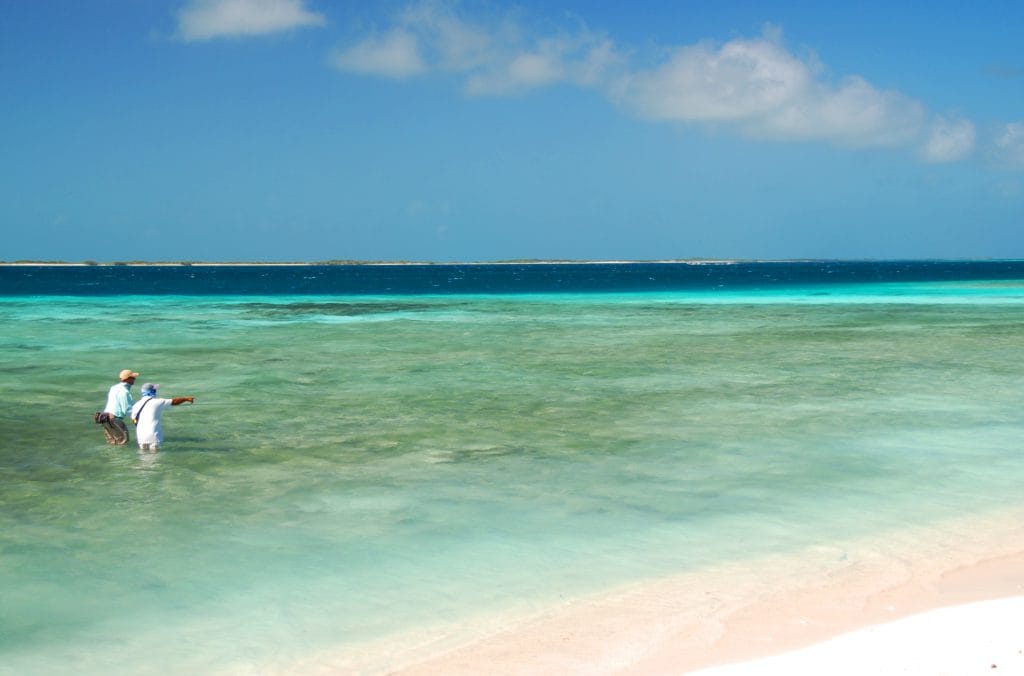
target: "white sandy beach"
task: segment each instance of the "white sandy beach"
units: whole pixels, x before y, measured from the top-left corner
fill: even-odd
[[[680,612],[677,603],[690,594],[684,589],[677,590],[681,597],[651,598],[641,591],[629,603],[624,597],[591,606],[580,615],[573,613],[545,620],[396,671],[408,675],[471,674],[599,674],[733,676],[855,674],[927,675],[1024,674],[1024,558],[1023,554],[985,562],[950,574],[928,585],[916,579],[867,600],[833,589],[793,590],[742,608]],[[1002,593],[1016,596],[916,611],[932,604]]]
[[[853,631],[815,645],[774,656],[699,670],[692,676],[768,676],[871,675],[971,676],[985,674],[1024,674],[1024,595],[938,609],[891,622]]]
[[[686,575],[644,583],[520,617],[482,618],[457,626],[401,636],[359,649],[317,656],[285,670],[285,674],[390,673],[411,676],[471,674],[594,674],[736,676],[771,674],[906,674],[917,675],[1024,674],[1024,522],[1011,515],[976,530],[973,522],[945,525],[939,538],[910,540],[880,549],[864,548],[841,551],[831,546],[805,552],[796,568],[784,561],[760,560],[727,566],[710,573]]]

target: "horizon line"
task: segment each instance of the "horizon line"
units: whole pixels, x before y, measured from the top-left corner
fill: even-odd
[[[7,267],[27,266],[110,267],[267,266],[417,266],[472,265],[540,265],[660,264],[721,265],[744,263],[849,262],[1009,262],[1024,261],[1024,258],[976,257],[907,257],[885,258],[875,257],[825,258],[730,258],[695,257],[689,258],[641,259],[564,259],[560,258],[477,260],[465,261],[334,259],[315,261],[271,261],[249,260],[238,261],[174,260],[160,261],[156,260],[108,261],[26,260],[0,261],[0,266]]]

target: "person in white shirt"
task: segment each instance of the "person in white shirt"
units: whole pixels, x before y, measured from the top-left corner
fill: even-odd
[[[122,445],[126,444],[129,439],[128,430],[123,420],[130,412],[134,402],[131,392],[131,388],[139,374],[129,369],[125,369],[119,372],[119,382],[110,387],[105,407],[102,412],[107,415],[97,422],[103,422],[105,435],[108,443]]]
[[[162,411],[166,408],[186,402],[193,403],[194,397],[157,398],[157,385],[150,383],[144,383],[141,389],[142,398],[132,406],[131,413],[132,420],[136,425],[136,433],[140,451],[157,452],[163,440],[161,417]]]

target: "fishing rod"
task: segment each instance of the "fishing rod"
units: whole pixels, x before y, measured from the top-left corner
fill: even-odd
[[[219,407],[247,405],[257,405],[259,402],[248,400],[233,400],[229,402],[219,401],[209,402],[203,401],[202,403],[195,401],[188,403],[192,406],[201,406],[202,408],[215,407]]]

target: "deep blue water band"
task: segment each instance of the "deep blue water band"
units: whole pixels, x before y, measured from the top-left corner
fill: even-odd
[[[817,261],[741,262],[725,264],[652,263],[585,263],[341,265],[34,265],[0,266],[0,296],[44,295],[104,296],[109,295],[372,295],[633,292],[728,289],[753,289],[824,284],[1024,279],[1024,260],[988,260],[984,261]]]

